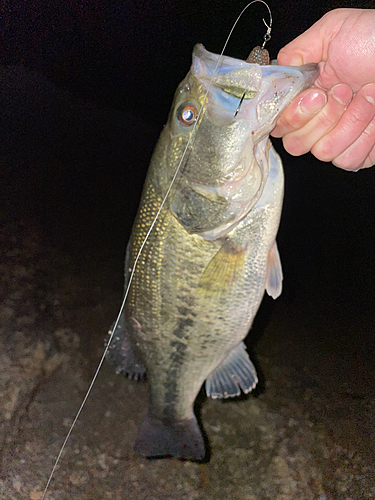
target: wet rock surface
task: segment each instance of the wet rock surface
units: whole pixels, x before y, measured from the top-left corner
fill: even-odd
[[[178,499],[345,499],[375,499],[374,466],[372,452],[374,426],[373,399],[366,396],[354,400],[344,393],[335,396],[320,386],[320,375],[310,371],[309,367],[288,366],[274,347],[275,333],[292,326],[284,319],[281,304],[277,311],[273,310],[263,337],[258,343],[256,351],[265,382],[263,393],[229,402],[201,401],[200,414],[210,445],[210,462],[200,464],[171,460],[146,461],[132,452],[137,427],[147,404],[147,383],[135,383],[115,374],[110,367],[104,364],[92,392],[72,433],[49,488],[48,499]],[[1,344],[1,392],[2,470],[0,490],[4,499],[40,499],[55,459],[84,396],[103,347],[103,335],[115,312],[121,292],[112,290],[106,274],[115,266],[108,260],[106,265],[95,265],[95,256],[85,262],[45,243],[33,220],[22,220],[2,233],[1,244],[5,251],[2,267]]]

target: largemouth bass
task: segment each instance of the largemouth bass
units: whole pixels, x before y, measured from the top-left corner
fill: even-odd
[[[206,51],[202,45],[194,47],[192,67],[186,77],[177,88],[168,121],[161,134],[152,157],[140,204],[126,253],[125,268],[125,288],[142,244],[158,211],[182,157],[181,169],[140,255],[123,312],[119,321],[107,357],[120,371],[137,380],[147,374],[150,387],[149,409],[139,429],[135,445],[136,452],[145,457],[170,456],[198,460],[205,458],[205,446],[193,409],[194,401],[204,382],[207,395],[216,398],[227,398],[251,391],[257,383],[256,372],[243,343],[266,290],[274,299],[281,293],[282,271],[275,240],[282,208],[283,192],[283,172],[281,160],[269,142],[269,134],[278,116],[298,93],[309,86],[317,76],[316,66],[293,67],[263,66],[224,56],[217,68],[219,56]],[[193,135],[184,158],[183,153],[193,129]]]

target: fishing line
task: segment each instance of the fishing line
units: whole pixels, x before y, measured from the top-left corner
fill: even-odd
[[[207,97],[218,69],[222,62],[224,52],[231,36],[237,24],[244,13],[253,3],[261,3],[265,5],[268,10],[270,18],[270,23],[268,26],[264,19],[262,20],[267,28],[267,32],[264,37],[264,41],[262,47],[264,49],[265,44],[270,38],[270,34],[272,26],[272,16],[271,11],[267,3],[262,0],[253,0],[245,6],[235,21],[229,33],[219,57],[202,102],[181,158],[164,197],[156,214],[149,228],[137,254],[131,271],[120,309],[110,335],[106,346],[85,396],[73,421],[66,436],[56,459],[40,500],[44,500],[48,489],[64,450],[77,421],[90,394],[106,356],[115,332],[121,317],[135,272],[140,256],[171,191],[177,177],[180,171],[188,149],[192,142],[192,138],[200,117],[204,113],[202,112]]]

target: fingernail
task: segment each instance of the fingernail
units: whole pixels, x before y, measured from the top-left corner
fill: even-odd
[[[304,64],[302,57],[299,55],[293,55],[290,60],[289,65],[294,66],[300,66]]]
[[[315,114],[324,107],[327,101],[326,95],[323,91],[312,90],[305,95],[299,103],[299,105],[303,113]]]
[[[352,93],[351,88],[344,84],[339,84],[331,88],[330,92],[335,99],[337,101],[341,104],[345,106],[347,106],[350,102],[352,98]]]
[[[373,84],[369,84],[363,87],[363,94],[367,101],[371,103],[371,104],[375,104],[375,85]]]

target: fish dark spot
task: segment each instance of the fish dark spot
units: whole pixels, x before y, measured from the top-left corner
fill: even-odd
[[[185,338],[186,336],[186,328],[188,327],[192,327],[194,322],[191,318],[180,318],[178,321],[177,325],[173,332],[174,335],[179,338]]]
[[[191,315],[191,311],[187,308],[183,306],[179,306],[178,310],[182,317],[178,319],[176,327],[173,331],[173,335],[181,339],[187,337],[186,327],[187,328],[192,327],[194,323],[193,319],[187,315]]]
[[[177,385],[175,383],[174,387],[168,386],[165,394],[165,401],[166,405],[164,409],[163,410],[163,418],[167,421],[173,422],[175,420],[176,412],[174,408],[175,400],[176,396],[175,392],[176,388]]]
[[[178,341],[174,341],[172,342],[171,343],[171,347],[175,348],[175,350],[179,352],[182,351],[186,350],[186,345],[183,343]]]
[[[165,401],[166,405],[163,411],[163,417],[167,420],[173,421],[175,417],[175,409],[176,399],[177,385],[183,365],[182,360],[184,356],[187,349],[187,345],[179,341],[174,341],[170,343],[173,349],[171,357],[172,362],[170,367],[168,371],[167,378],[164,385],[165,389]]]
[[[183,306],[179,306],[178,308],[178,312],[183,316],[189,315],[188,314],[190,311],[187,307]]]
[[[195,315],[188,306],[179,306],[178,311],[181,316],[178,318],[177,323],[172,333],[174,340],[170,342],[171,351],[169,368],[167,373],[167,377],[164,384],[165,392],[165,401],[166,405],[163,411],[163,418],[164,418],[173,422],[175,418],[175,411],[177,387],[178,381],[181,375],[181,371],[186,368],[184,361],[188,347],[187,342],[192,328],[194,324],[194,320],[192,319]]]

